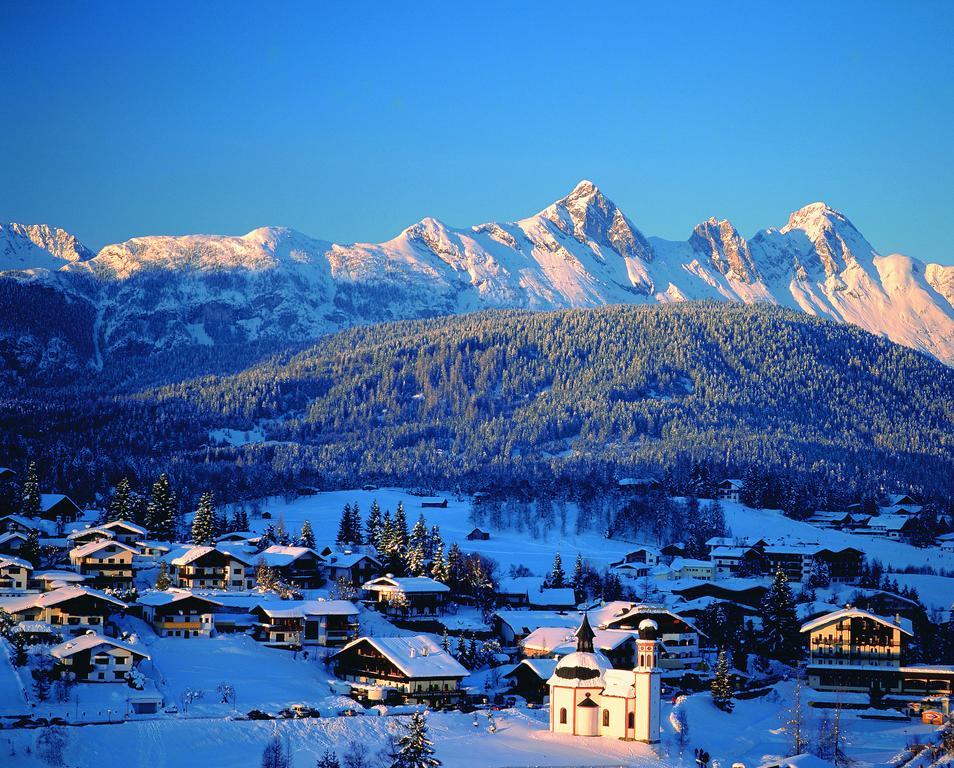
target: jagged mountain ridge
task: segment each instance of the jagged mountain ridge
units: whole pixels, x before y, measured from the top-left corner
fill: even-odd
[[[898,255],[881,256],[843,214],[819,202],[793,212],[784,227],[764,229],[747,241],[729,221],[712,218],[697,225],[685,242],[645,236],[628,217],[591,182],[582,181],[569,194],[537,214],[519,221],[454,228],[427,217],[385,243],[334,244],[283,228],[265,227],[241,236],[140,237],[105,247],[95,256],[62,230],[14,225],[0,228],[0,271],[23,288],[34,285],[61,292],[71,302],[88,303],[95,314],[88,365],[94,367],[112,355],[214,345],[298,342],[354,324],[499,308],[554,309],[612,304],[710,300],[774,303],[857,325],[954,365],[954,269]],[[15,340],[6,322],[0,322],[0,356],[9,358]],[[54,357],[40,355],[40,365],[64,360],[61,342]]]

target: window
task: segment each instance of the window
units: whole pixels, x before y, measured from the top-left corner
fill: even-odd
[[[559,719],[560,724],[567,724],[567,708],[560,708]]]
[[[603,727],[608,727],[610,723],[610,713],[608,709],[604,709],[602,716],[602,723]]]
[[[629,712],[627,716],[627,729],[634,729],[634,712]]]
[[[104,653],[100,653],[95,655],[93,662],[98,665],[107,665],[109,662],[109,655]]]

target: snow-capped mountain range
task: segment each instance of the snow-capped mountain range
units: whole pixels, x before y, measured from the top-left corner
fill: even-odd
[[[880,255],[843,214],[819,202],[793,212],[784,227],[764,229],[747,241],[729,221],[712,218],[697,225],[685,242],[648,237],[592,183],[583,180],[566,196],[535,215],[518,221],[454,228],[427,217],[385,243],[335,244],[279,227],[259,228],[243,236],[142,237],[107,246],[95,255],[68,233],[42,225],[0,224],[0,283],[17,282],[16,302],[30,296],[30,289],[54,291],[69,305],[88,304],[90,351],[65,354],[58,334],[40,334],[24,360],[18,351],[30,329],[0,319],[0,354],[15,364],[98,366],[112,354],[205,345],[303,341],[353,324],[499,308],[553,309],[611,304],[712,300],[773,303],[854,324],[954,365],[954,267],[922,262],[900,254]]]

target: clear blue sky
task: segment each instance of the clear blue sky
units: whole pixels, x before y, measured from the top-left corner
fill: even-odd
[[[73,231],[94,248],[140,234],[208,232],[242,233],[261,225],[289,225],[313,236],[341,241],[386,239],[427,214],[456,226],[529,215],[565,193],[581,178],[594,179],[647,234],[684,239],[696,222],[711,215],[730,218],[747,237],[763,226],[783,225],[789,211],[820,198],[845,212],[879,249],[954,264],[954,245],[949,235],[954,195],[954,2],[692,3],[322,3],[42,3],[8,0],[3,4],[0,91],[0,220],[51,223]]]

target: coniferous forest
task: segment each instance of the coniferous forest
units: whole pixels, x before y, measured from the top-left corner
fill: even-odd
[[[674,493],[705,493],[709,484],[724,476],[742,477],[761,497],[749,501],[798,514],[822,506],[833,508],[892,489],[913,490],[927,500],[954,496],[954,448],[950,441],[954,407],[954,372],[936,361],[855,328],[776,308],[717,304],[682,304],[650,307],[615,307],[542,313],[506,311],[368,326],[335,334],[298,353],[286,352],[237,373],[174,381],[174,367],[151,371],[149,358],[131,359],[132,371],[109,370],[77,385],[8,388],[0,405],[0,428],[8,464],[17,468],[34,459],[45,487],[64,489],[86,502],[127,476],[135,488],[146,489],[166,471],[183,500],[193,502],[207,489],[223,502],[310,487],[355,487],[363,483],[578,496],[627,476],[653,476]],[[215,441],[209,431],[258,429],[265,438],[239,447]],[[165,382],[146,386],[115,383],[146,380]]]

